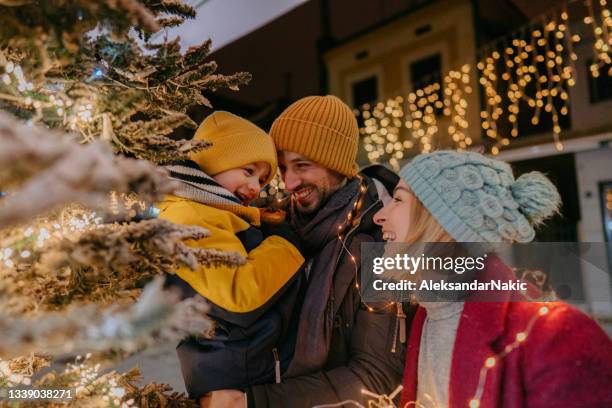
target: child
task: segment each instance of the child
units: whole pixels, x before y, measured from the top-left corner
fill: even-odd
[[[295,321],[293,317],[301,285],[300,269],[304,259],[297,248],[297,237],[286,228],[274,228],[274,235],[266,234],[256,227],[261,225],[260,210],[247,205],[258,196],[260,189],[272,179],[277,169],[276,151],[272,139],[262,130],[250,122],[227,112],[220,111],[212,114],[202,122],[193,138],[212,141],[212,147],[191,155],[190,161],[168,166],[171,177],[181,182],[181,187],[159,205],[160,217],[179,224],[204,227],[211,232],[209,237],[187,243],[192,246],[239,253],[246,258],[246,264],[238,267],[220,266],[202,266],[195,270],[181,268],[176,273],[184,282],[177,284],[185,289],[184,283],[208,300],[212,307],[210,315],[216,322],[215,334],[210,338],[193,337],[182,341],[177,350],[189,396],[198,399],[213,390],[245,387],[252,384],[280,381],[280,373],[291,357],[295,330],[290,330]]]
[[[421,301],[411,327],[404,376],[401,406],[440,407],[612,407],[612,342],[598,324],[576,309],[562,302],[543,303],[523,301],[510,301],[509,296],[493,302],[472,301],[469,297],[461,301]],[[374,216],[388,242],[419,243],[454,242],[464,243],[531,242],[535,237],[534,227],[556,212],[560,204],[560,197],[554,185],[541,173],[535,172],[524,174],[515,180],[509,165],[473,152],[442,151],[418,156],[400,170],[400,180],[389,203]],[[489,254],[483,270],[475,275],[482,281],[514,279],[514,273],[493,254]],[[522,342],[515,350],[511,346],[517,341]],[[489,375],[483,378],[483,366]]]

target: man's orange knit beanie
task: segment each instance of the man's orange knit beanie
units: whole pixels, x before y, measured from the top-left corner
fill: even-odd
[[[359,133],[357,122],[355,116],[347,105],[335,96],[329,95],[325,96],[311,96],[300,99],[288,107],[274,122],[270,130],[270,134],[278,150],[284,150],[297,153],[332,170],[351,178],[357,174],[358,168],[356,161]]]

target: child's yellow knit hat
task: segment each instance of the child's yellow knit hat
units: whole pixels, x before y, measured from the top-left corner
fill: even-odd
[[[311,96],[300,99],[288,107],[273,123],[270,134],[278,150],[285,150],[300,154],[332,170],[351,178],[357,174],[358,168],[356,161],[359,133],[357,122],[355,116],[349,107],[335,96],[328,95],[326,96]]]
[[[231,113],[223,111],[217,111],[210,115],[201,123],[194,136],[194,140],[206,140],[212,142],[211,147],[190,155],[190,159],[199,165],[202,170],[209,175],[213,176],[224,171],[257,162],[264,162],[270,165],[271,170],[266,181],[267,184],[274,176],[277,170],[277,161],[276,150],[272,138],[263,130],[251,122]]]

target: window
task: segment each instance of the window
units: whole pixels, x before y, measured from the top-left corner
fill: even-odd
[[[561,214],[553,217],[537,229],[536,241],[545,242],[578,242],[578,223],[581,219],[578,189],[575,167],[575,158],[573,154],[562,154],[558,155],[527,160],[512,162],[512,167],[517,178],[522,174],[532,171],[539,171],[547,175],[557,188],[562,200]]]
[[[593,60],[589,60],[587,66],[587,72],[589,79],[590,102],[594,103],[610,99],[612,99],[612,64],[606,64],[599,68],[599,76],[595,77],[592,75],[590,67],[593,63]]]
[[[352,95],[353,107],[357,108],[361,108],[365,104],[371,104],[377,102],[378,98],[378,78],[375,76],[371,76],[366,78],[352,83],[352,87],[351,89]]]
[[[612,180],[604,182],[600,182],[599,185],[600,201],[602,213],[602,221],[607,251],[608,265],[608,271],[612,274]],[[612,286],[612,279],[611,284]]]
[[[603,218],[603,228],[606,242],[612,242],[612,180],[607,182],[600,182],[600,200]]]
[[[409,72],[412,85],[412,91],[424,88],[431,84],[438,83],[440,86],[437,92],[438,94],[438,100],[443,101],[442,64],[441,54],[438,53],[416,61],[410,64],[410,72]],[[438,114],[442,111],[440,108]]]
[[[578,236],[578,224],[581,218],[577,178],[575,168],[575,156],[572,153],[511,162],[515,177],[531,171],[539,171],[547,175],[558,190],[562,201],[561,213],[556,215],[537,228],[535,241],[544,242],[566,243],[565,249],[575,248],[575,243],[579,241]],[[522,265],[531,269],[546,271],[549,275],[549,282],[555,283],[554,288],[561,299],[572,299],[576,301],[583,301],[585,294],[582,279],[582,268],[579,257],[570,257],[564,259],[565,265],[557,269],[553,266],[560,259],[547,259],[529,258],[530,251],[523,245],[512,245],[512,250],[516,257],[515,259],[520,260]],[[576,272],[568,275],[564,271],[571,270]]]
[[[413,62],[410,66],[410,74],[413,90],[420,89],[436,82],[441,83],[441,54],[435,54],[435,55]]]

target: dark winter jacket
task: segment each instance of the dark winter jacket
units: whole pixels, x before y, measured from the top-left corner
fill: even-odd
[[[286,228],[254,227],[234,212],[214,207],[179,197],[169,196],[159,205],[160,217],[177,223],[204,227],[211,232],[211,236],[195,241],[186,241],[191,246],[238,252],[246,258],[246,263],[238,268],[221,265],[200,267],[195,270],[180,268],[175,276],[168,277],[167,284],[180,288],[184,297],[203,295],[212,307],[208,315],[216,322],[213,337],[190,337],[180,343],[177,350],[186,387],[190,397],[198,399],[208,392],[223,389],[240,389],[249,385],[274,382],[282,370],[286,369],[293,353],[299,310],[303,295],[303,258],[297,248],[297,236]],[[241,212],[252,211],[254,219],[258,220],[260,214],[256,208],[244,207]]]
[[[337,211],[340,217],[331,216],[321,221],[316,214],[313,221],[319,229],[331,231],[318,242],[310,242],[302,237],[306,245],[317,245],[316,254],[309,259],[309,285],[316,281],[316,275],[328,271],[328,266],[333,264],[329,296],[309,286],[302,308],[301,323],[308,314],[309,307],[316,307],[313,298],[321,297],[328,300],[323,317],[325,323],[330,322],[330,332],[315,338],[304,332],[298,333],[298,346],[313,350],[313,356],[319,355],[323,349],[325,358],[319,366],[309,367],[312,361],[297,362],[298,370],[307,371],[292,377],[284,376],[281,383],[253,386],[246,389],[248,407],[311,407],[318,404],[336,403],[345,400],[356,400],[366,404],[362,389],[378,393],[390,393],[400,384],[406,345],[400,343],[396,335],[397,309],[393,307],[377,312],[370,312],[362,302],[357,285],[361,243],[381,240],[380,228],[372,222],[372,215],[382,207],[375,182],[366,176],[367,190],[361,208],[352,228],[346,235],[344,243],[348,251],[340,244],[336,234],[338,218],[343,219],[355,203],[350,199]],[[338,204],[334,200],[342,190],[338,190],[319,212],[325,214],[326,207]],[[299,342],[319,342],[322,344],[304,345]],[[349,252],[356,258],[356,265],[350,258]],[[334,255],[329,258],[330,248]],[[301,328],[310,326],[302,323]],[[293,360],[292,369],[297,364]],[[317,318],[311,314],[309,318]],[[378,182],[379,189],[383,186]]]

